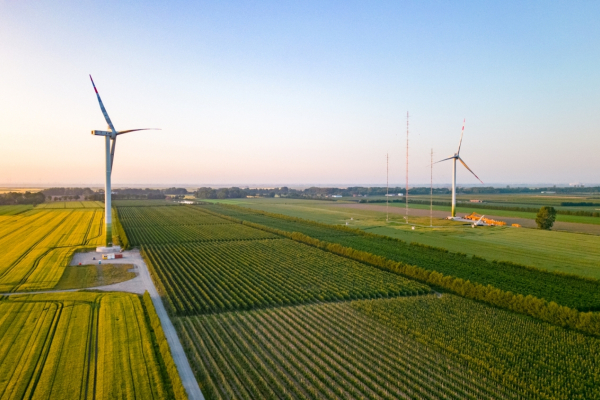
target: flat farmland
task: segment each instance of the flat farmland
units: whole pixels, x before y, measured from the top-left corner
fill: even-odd
[[[36,206],[36,208],[41,209],[69,209],[92,208],[104,208],[104,203],[99,201],[66,201],[64,202],[53,202],[43,203]]]
[[[526,296],[530,295],[580,310],[600,310],[600,281],[596,279],[588,279],[560,274],[550,273],[539,269],[509,263],[493,262],[477,257],[470,257],[463,253],[451,253],[444,249],[412,244],[380,235],[366,235],[359,231],[328,225],[318,225],[306,220],[280,218],[240,207],[209,205],[203,207],[217,214],[228,215],[238,219],[289,232],[299,232],[309,236],[316,228],[320,234],[319,239],[410,265],[415,265],[426,270],[439,272],[447,276],[453,276],[486,286],[491,285],[502,290]]]
[[[600,368],[596,361],[600,354],[600,340],[564,330],[524,317],[449,295],[441,297],[426,296],[333,303],[179,318],[182,329],[182,340],[190,347],[189,356],[197,370],[202,389],[212,399],[236,398],[241,399],[274,398],[303,399],[518,399],[598,399]]]
[[[344,224],[370,232],[401,239],[410,243],[414,242],[447,249],[454,252],[460,252],[492,260],[508,261],[531,266],[545,270],[562,272],[600,279],[600,236],[566,232],[494,227],[485,227],[481,229],[474,229],[434,218],[434,226],[446,225],[438,228],[418,227],[414,230],[401,223],[402,215],[389,213],[393,223],[386,223],[385,205],[348,205],[354,208],[348,208],[341,204],[323,201],[280,199],[242,199],[225,201],[256,210],[277,213],[334,225]],[[429,217],[413,217],[412,222],[429,226]]]
[[[395,274],[377,269],[288,239],[270,240],[247,240],[212,243],[190,243],[174,245],[148,245],[143,247],[147,260],[164,286],[170,303],[178,315],[186,315],[273,306],[291,305],[319,301],[334,301],[361,298],[372,298],[422,294],[431,292],[428,287]]]
[[[0,216],[9,216],[19,214],[29,210],[30,210],[34,209],[32,205],[3,205],[5,206],[0,206]]]
[[[0,258],[0,292],[45,290],[53,288],[59,280],[74,251],[83,248],[95,247],[102,244],[103,218],[103,210],[95,208],[87,209],[36,209],[10,216],[0,217],[0,247],[2,251]]]
[[[124,228],[131,245],[176,243],[208,241],[250,240],[259,239],[276,238],[276,235],[246,227],[192,208],[183,206],[175,206],[171,207],[118,207],[119,218]]]
[[[25,295],[11,296],[0,301],[0,399],[113,399],[117,398],[158,399],[172,398],[170,383],[161,369],[161,364],[142,302],[138,296],[129,294],[107,293],[103,294],[80,292],[76,293]]]

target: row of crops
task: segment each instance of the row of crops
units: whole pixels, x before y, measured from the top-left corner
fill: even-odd
[[[102,209],[87,209],[85,210],[45,210],[5,217],[0,222],[0,247],[2,251],[0,258],[0,292],[43,290],[53,288],[60,278],[73,252],[84,247],[94,247],[102,244],[103,214]]]
[[[533,319],[452,295],[445,295],[440,299],[428,296],[389,300],[354,302],[350,305],[355,309],[402,335],[406,335],[428,347],[435,346],[443,352],[463,361],[474,371],[490,375],[506,383],[533,392],[528,396],[552,399],[600,399],[600,339],[550,325]]]
[[[176,207],[118,207],[119,218],[126,232],[129,243],[133,246],[139,246],[145,244],[182,243],[189,242],[245,240],[267,239],[278,238],[278,236],[229,221],[193,208],[180,206]]]
[[[337,227],[305,221],[294,220],[286,217],[278,218],[255,211],[238,207],[213,205],[215,206],[198,206],[214,212],[290,232],[300,232],[313,237],[405,263],[484,285],[491,285],[502,290],[525,295],[530,295],[583,311],[600,310],[600,281],[552,273],[511,263],[493,262],[477,257],[472,257],[427,246],[412,244],[399,240],[377,235],[354,234],[349,230],[342,230]],[[316,229],[320,233],[316,235],[312,234]]]
[[[147,207],[168,206],[180,206],[180,204],[176,202],[168,200],[153,199],[147,200],[143,199],[141,200],[117,200],[113,201],[113,205],[120,207]]]
[[[259,230],[238,224],[222,224],[218,225],[198,225],[176,226],[157,226],[145,228],[131,227],[125,228],[130,244],[134,246],[145,244],[178,243],[207,241],[209,242],[220,241],[243,240],[271,239],[278,238],[278,236]],[[122,225],[127,226],[126,222]]]
[[[36,208],[45,209],[70,209],[93,208],[104,208],[104,203],[99,201],[66,201],[64,202],[53,202],[43,203],[36,206]]]
[[[158,225],[161,226],[184,225],[202,225],[232,223],[231,221],[213,215],[191,207],[179,206],[181,207],[118,207],[119,216],[122,221],[127,223],[128,227],[146,228]]]
[[[161,368],[163,357],[153,342],[153,335],[142,304],[138,296],[120,293],[103,294],[82,292],[11,297],[0,301],[0,399],[114,399],[118,398],[163,399],[174,398],[170,382]]]
[[[178,315],[187,315],[249,309],[260,307],[290,305],[319,301],[328,301],[424,294],[431,292],[428,287],[395,274],[379,270],[288,239],[154,245],[147,245],[143,247],[147,260],[164,287],[170,304]],[[220,225],[223,229],[229,225]]]
[[[234,206],[223,206],[215,204],[207,204],[192,207],[201,210],[212,211],[224,215],[242,220],[256,223],[268,226],[277,229],[290,232],[299,232],[315,238],[322,238],[336,236],[356,236],[355,232],[332,229],[324,225],[318,225],[313,223],[298,221],[291,218],[280,218],[245,208]]]
[[[351,305],[359,302],[334,303],[180,318],[183,342],[188,347],[191,361],[197,370],[203,392],[211,399],[341,399],[514,399],[539,397],[521,387],[519,382],[503,382],[482,367],[476,372],[466,363],[453,355],[443,353],[375,320]],[[439,299],[426,296],[431,304]],[[422,318],[428,318],[424,311]]]
[[[0,216],[7,216],[16,215],[32,209],[33,209],[33,205],[2,205],[4,206],[0,206]]]

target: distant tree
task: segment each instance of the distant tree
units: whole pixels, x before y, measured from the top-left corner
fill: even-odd
[[[548,230],[552,227],[555,221],[557,212],[555,208],[550,206],[544,206],[540,208],[537,214],[536,221],[538,228]]]
[[[217,191],[217,198],[220,199],[224,199],[228,198],[229,192],[230,191],[226,188],[222,188]]]

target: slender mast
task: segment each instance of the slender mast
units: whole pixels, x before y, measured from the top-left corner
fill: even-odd
[[[432,198],[432,176],[433,156],[433,149],[431,149],[431,155],[430,174],[430,227],[432,227],[432,205],[433,207]]]
[[[407,128],[406,149],[406,194],[405,198],[406,202],[406,222],[408,225],[408,198],[409,192],[408,194],[409,189],[408,182],[409,177],[408,173],[409,159],[409,113],[407,110]]]
[[[388,203],[389,197],[389,154],[386,154],[386,222],[389,222],[389,207]]]

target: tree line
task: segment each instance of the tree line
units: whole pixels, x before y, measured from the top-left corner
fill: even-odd
[[[26,205],[30,204],[34,205],[43,203],[45,201],[45,197],[43,193],[38,192],[34,193],[27,191],[25,193],[9,192],[4,194],[0,194],[0,205]]]

